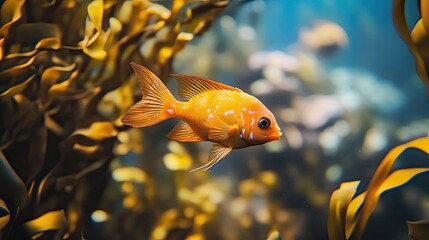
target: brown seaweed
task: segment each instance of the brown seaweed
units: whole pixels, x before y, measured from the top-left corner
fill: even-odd
[[[165,80],[171,71],[172,58],[195,36],[201,35],[228,3],[227,1],[206,2],[194,1],[172,1],[171,10],[159,3],[144,0],[124,1],[73,1],[6,0],[1,4],[0,27],[0,182],[0,238],[71,238],[80,237],[89,216],[94,209],[106,185],[110,164],[115,157],[118,138],[125,148],[140,151],[141,147],[124,141],[124,136],[129,136],[134,130],[129,131],[117,120],[138,96],[134,95],[135,83],[129,64],[132,60],[143,64],[154,71]]]

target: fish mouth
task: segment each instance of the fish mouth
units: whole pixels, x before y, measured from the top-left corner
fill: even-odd
[[[282,132],[278,131],[280,132],[275,132],[268,135],[267,138],[271,140],[277,140],[281,138],[282,134]]]

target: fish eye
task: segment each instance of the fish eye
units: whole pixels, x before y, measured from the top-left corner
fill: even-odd
[[[261,117],[258,121],[258,127],[262,129],[267,129],[270,125],[271,121],[267,118],[265,117]]]

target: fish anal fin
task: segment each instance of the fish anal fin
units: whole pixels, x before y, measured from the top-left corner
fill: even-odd
[[[167,135],[167,137],[173,140],[179,141],[182,142],[197,142],[205,140],[197,134],[190,126],[189,124],[182,120],[183,121],[178,122],[175,126]]]
[[[225,140],[231,136],[233,136],[236,132],[238,130],[236,125],[232,126],[229,125],[220,119],[215,118],[210,121],[208,125],[209,129],[208,136],[209,140],[216,142],[224,141]]]
[[[217,163],[222,160],[232,151],[232,147],[230,147],[215,143],[213,145],[210,153],[208,162],[204,165],[200,167],[194,169],[189,172],[193,172],[199,170],[207,171]]]
[[[189,99],[201,93],[212,90],[227,90],[241,92],[241,90],[237,88],[218,82],[200,77],[192,75],[182,74],[170,74],[178,80],[179,88],[179,96],[184,98]]]

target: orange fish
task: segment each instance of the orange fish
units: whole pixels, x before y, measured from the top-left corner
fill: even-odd
[[[177,101],[158,77],[146,68],[135,63],[131,63],[137,77],[143,95],[142,100],[131,107],[121,120],[125,124],[136,128],[150,126],[170,118],[178,118],[182,120],[168,133],[167,137],[173,140],[184,142],[210,141],[214,143],[211,150],[208,163],[191,171],[202,169],[205,171],[226,157],[232,150],[265,143],[280,139],[282,133],[272,113],[256,98],[236,88],[214,81],[195,76],[182,74],[171,74],[178,80],[180,96],[189,100],[185,102]]]

